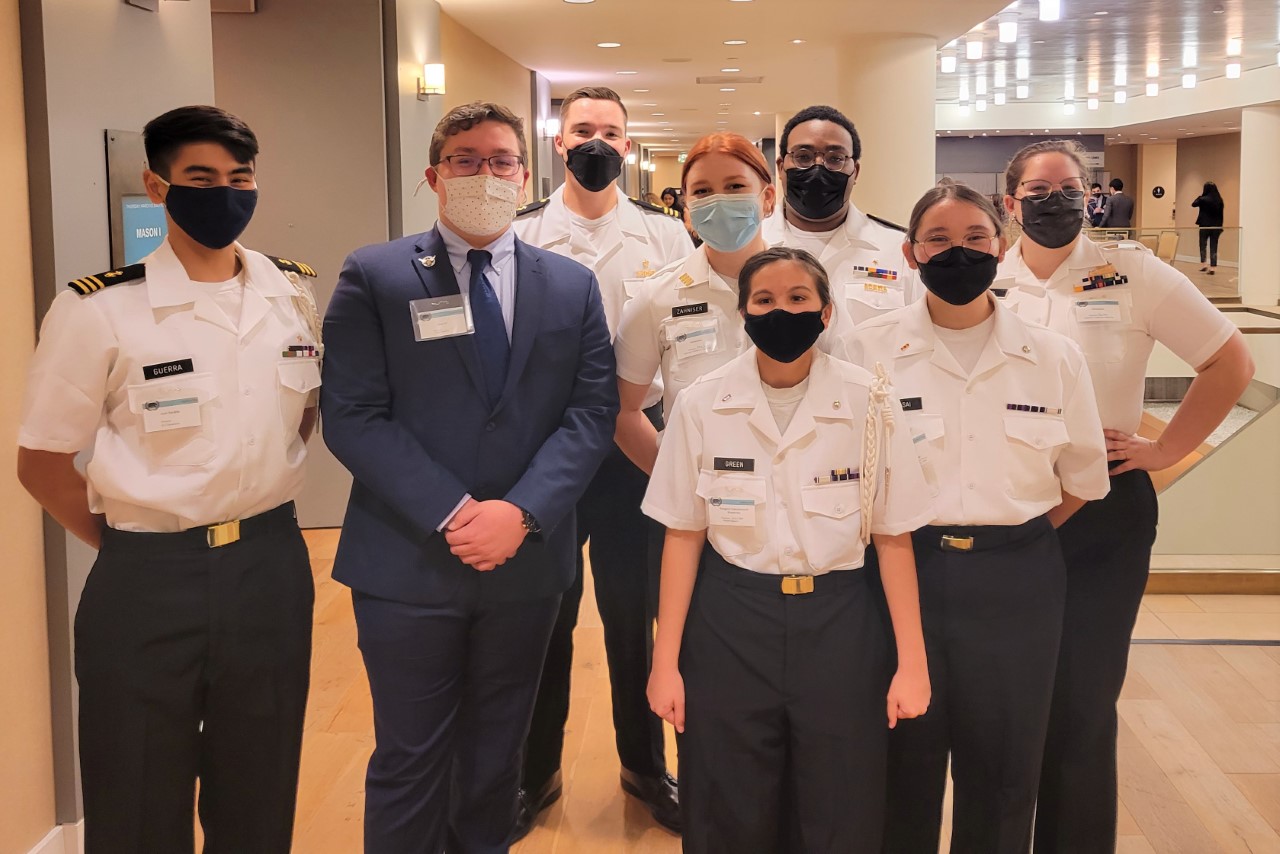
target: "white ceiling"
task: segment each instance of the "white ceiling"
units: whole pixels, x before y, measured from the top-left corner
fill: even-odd
[[[606,85],[618,90],[629,107],[631,137],[651,148],[681,150],[712,129],[731,129],[755,139],[774,135],[776,113],[787,114],[804,105],[833,101],[836,51],[856,50],[860,41],[895,32],[927,33],[939,39],[939,57],[953,52],[958,58],[956,73],[938,74],[937,101],[955,104],[961,79],[968,80],[970,103],[977,101],[978,78],[983,76],[992,103],[997,63],[1004,66],[1007,101],[1016,102],[1014,85],[1024,81],[1031,87],[1027,102],[1062,102],[1067,80],[1072,81],[1082,132],[1105,132],[1111,141],[1144,142],[1143,132],[1162,139],[1238,130],[1240,110],[1224,111],[1124,128],[1085,128],[1090,82],[1096,80],[1099,99],[1113,100],[1117,69],[1124,70],[1129,99],[1143,97],[1148,62],[1158,62],[1161,89],[1179,87],[1183,73],[1196,73],[1198,81],[1225,76],[1229,37],[1243,37],[1240,61],[1243,71],[1275,64],[1280,46],[1280,0],[1061,0],[1062,18],[1054,23],[1038,21],[1039,0],[893,0],[699,0],[439,0],[446,13],[508,55],[551,80],[553,97],[562,97],[582,85]],[[1017,42],[998,43],[998,22],[1017,20]],[[965,59],[966,39],[983,37],[983,60]],[[1029,80],[1016,81],[1016,58],[1030,61]],[[1184,47],[1195,47],[1195,67],[1183,67]],[[736,82],[697,83],[697,77],[729,77]],[[1009,127],[1004,133],[1024,133],[1033,129]],[[745,39],[746,45],[724,45],[729,39]],[[605,42],[621,43],[616,49],[595,46]]]
[[[843,0],[599,0],[576,4],[563,0],[439,0],[447,14],[520,63],[548,77],[555,98],[584,85],[606,85],[618,90],[629,108],[631,137],[648,146],[682,149],[712,129],[732,129],[752,138],[774,136],[776,113],[790,113],[807,104],[831,102],[837,93],[834,80],[837,50],[856,50],[859,42],[892,32],[926,33],[946,42],[1003,8],[1007,0]],[[698,84],[697,77],[762,78],[761,82]],[[619,48],[596,48],[605,41],[621,43]],[[746,45],[727,46],[724,40],[745,39]]]

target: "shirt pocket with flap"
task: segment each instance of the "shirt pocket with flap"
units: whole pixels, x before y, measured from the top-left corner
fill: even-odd
[[[277,369],[279,406],[282,432],[287,445],[298,431],[304,410],[310,405],[316,405],[312,395],[322,384],[319,360],[312,358],[280,359]]]
[[[666,351],[664,363],[675,378],[690,382],[727,361],[731,345],[725,323],[718,310],[713,307],[707,313],[665,318],[661,324],[661,337]]]
[[[759,553],[764,546],[767,485],[765,477],[736,473],[701,471],[696,490],[698,496],[704,500],[707,517],[709,542],[722,557]]]
[[[1109,364],[1123,361],[1126,355],[1130,328],[1132,324],[1132,294],[1124,287],[1109,287],[1090,293],[1076,295],[1070,302],[1069,309],[1071,320],[1072,337],[1078,342],[1088,362],[1092,364]]]
[[[906,415],[907,426],[910,431],[913,444],[931,496],[936,498],[939,493],[939,481],[937,472],[943,462],[945,434],[945,417],[939,413],[911,412]]]
[[[174,466],[201,466],[210,463],[216,455],[215,402],[219,395],[215,375],[210,372],[179,375],[166,380],[153,380],[128,386],[127,391],[129,410],[137,419],[137,435],[152,468]],[[161,411],[167,405],[183,406],[183,400],[192,400],[195,407],[190,426],[146,430],[147,413]]]
[[[800,522],[799,539],[809,564],[815,571],[822,572],[860,565],[863,558],[863,545],[861,541],[861,481],[849,481],[826,484],[806,485],[800,488],[803,517]]]
[[[1048,500],[1060,494],[1060,483],[1054,468],[1056,460],[1061,450],[1070,440],[1065,420],[1061,416],[1042,414],[1010,414],[1003,415],[1008,448],[1007,463],[1007,489],[1010,496],[1016,499],[1030,501]]]

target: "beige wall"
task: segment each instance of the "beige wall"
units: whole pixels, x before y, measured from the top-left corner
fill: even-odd
[[[655,157],[656,171],[651,173],[649,184],[654,194],[660,197],[663,189],[667,187],[680,187],[680,178],[683,165],[678,162],[678,157],[674,154],[669,155],[660,155]]]
[[[1138,175],[1137,164],[1137,146],[1125,144],[1106,145],[1104,157],[1105,162],[1104,171],[1109,174],[1108,182],[1111,178],[1118,178],[1124,182],[1127,190],[1136,187]],[[1104,184],[1104,192],[1110,192],[1109,188],[1105,187],[1106,182],[1100,182]]]
[[[532,148],[533,136],[537,131],[532,111],[532,79],[530,71],[442,12],[440,16],[440,43],[446,74],[445,110],[476,100],[497,102],[509,108],[524,120],[526,140]],[[530,199],[536,196],[534,189],[529,189]]]
[[[1240,133],[1205,136],[1178,140],[1177,147],[1177,221],[1179,227],[1194,227],[1198,210],[1190,205],[1200,194],[1206,181],[1214,181],[1225,200],[1225,227],[1239,226],[1240,180]]]
[[[4,593],[0,600],[0,682],[0,757],[0,852],[24,852],[36,845],[55,825],[54,778],[42,527],[40,510],[15,480],[16,442],[21,393],[35,337],[34,296],[27,192],[26,149],[17,3],[0,5],[0,152],[0,184],[6,187],[12,203],[0,207],[0,253],[7,266],[6,310],[0,314],[0,468],[0,540],[4,545]]]
[[[1173,227],[1174,223],[1173,212],[1176,201],[1177,175],[1177,143],[1161,143],[1138,145],[1137,163],[1138,167],[1138,179],[1135,186],[1126,182],[1125,192],[1130,192],[1131,186],[1136,205],[1134,226],[1141,228]],[[1155,186],[1163,187],[1167,194],[1162,199],[1155,199],[1151,193]]]

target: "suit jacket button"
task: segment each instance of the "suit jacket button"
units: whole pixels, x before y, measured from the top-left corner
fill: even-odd
[[[495,421],[491,421],[486,423],[485,427],[486,431],[493,432],[497,426]]]

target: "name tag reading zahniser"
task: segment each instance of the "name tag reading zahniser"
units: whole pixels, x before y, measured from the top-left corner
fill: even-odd
[[[460,294],[433,298],[414,300],[410,302],[410,307],[415,339],[420,342],[475,333],[468,300]]]
[[[1107,322],[1121,322],[1123,318],[1120,304],[1118,300],[1076,300],[1075,305],[1075,313],[1076,321],[1082,323]]]
[[[178,397],[176,398],[161,398],[147,401],[142,405],[143,430],[148,433],[201,426],[201,418],[199,400],[195,397]]]

